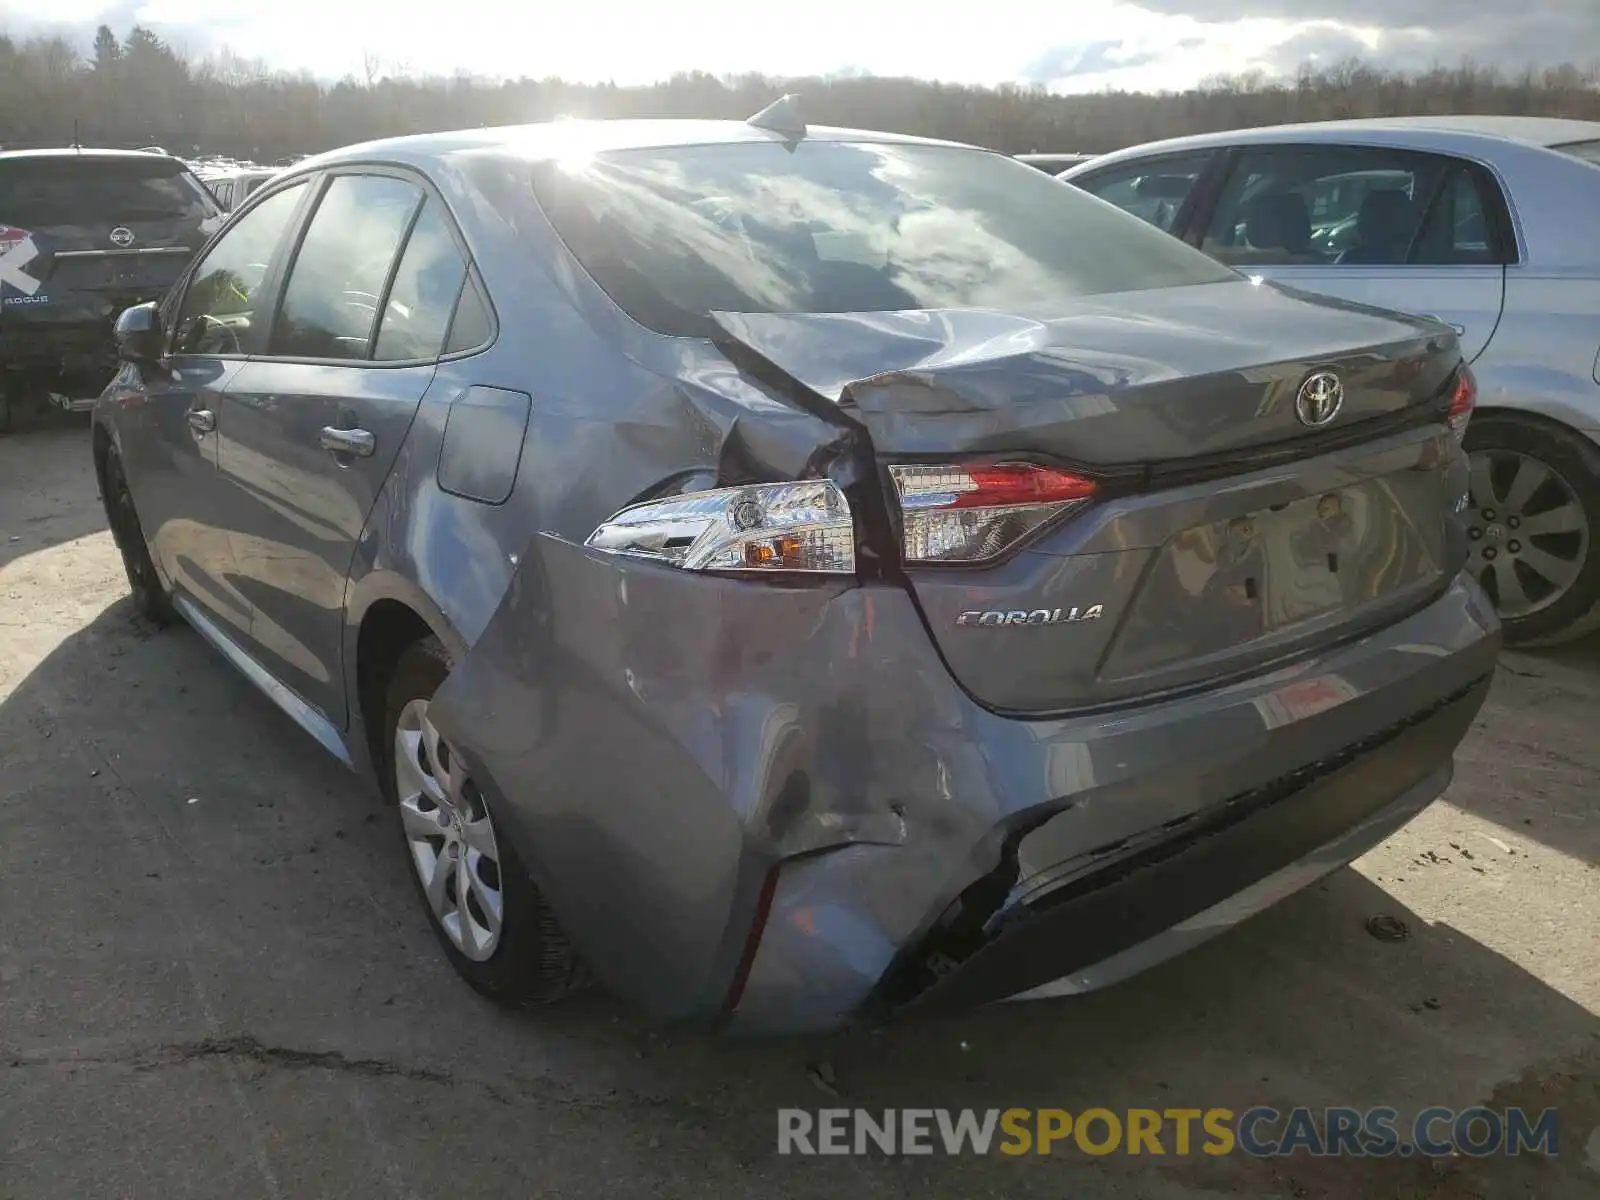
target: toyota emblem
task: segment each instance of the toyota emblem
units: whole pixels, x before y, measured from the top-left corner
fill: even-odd
[[[1300,387],[1296,401],[1296,414],[1301,424],[1314,428],[1327,425],[1335,419],[1342,406],[1344,390],[1339,377],[1331,371],[1321,371],[1308,376]]]
[[[131,246],[135,239],[133,232],[126,227],[119,226],[112,229],[109,235],[110,241],[117,247],[124,248]]]

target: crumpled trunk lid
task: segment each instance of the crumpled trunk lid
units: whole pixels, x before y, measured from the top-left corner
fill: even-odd
[[[1313,366],[1337,370],[1346,390],[1337,426],[1394,413],[1433,395],[1453,370],[1449,330],[1417,319],[1243,281],[1088,298],[1041,317],[969,309],[837,314],[713,314],[731,337],[865,424],[880,456],[1032,451],[1087,465],[1149,464],[1236,451],[1311,434],[1295,415],[1296,390]]]
[[[910,567],[906,576],[950,669],[973,696],[999,710],[1041,714],[1114,703],[1214,681],[1393,620],[1426,602],[1460,566],[1461,548],[1451,540],[1451,500],[1464,486],[1465,466],[1442,420],[1460,353],[1453,335],[1442,325],[1243,282],[1095,297],[1043,318],[974,310],[838,314],[715,314],[738,356],[753,353],[863,426],[880,462],[948,462],[983,457],[1022,457],[1079,470],[1101,481],[1098,499],[989,566]],[[1343,402],[1325,425],[1312,426],[1297,399],[1307,376],[1326,369],[1340,377]]]

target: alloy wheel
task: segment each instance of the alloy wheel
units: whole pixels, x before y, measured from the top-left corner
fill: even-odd
[[[1516,450],[1488,448],[1471,452],[1469,506],[1466,514],[1469,543],[1469,570],[1480,581],[1503,618],[1516,619],[1540,611],[1561,599],[1577,581],[1587,558],[1591,533],[1585,510],[1572,484],[1550,465]]]
[[[466,773],[465,768],[429,720],[429,700],[415,698],[401,710],[394,738],[394,776],[404,831],[413,864],[434,917],[454,945],[466,958],[482,962],[493,956],[499,945],[505,917],[500,858],[494,827],[483,798]]]

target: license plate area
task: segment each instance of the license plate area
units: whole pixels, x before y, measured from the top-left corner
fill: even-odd
[[[184,255],[173,255],[56,259],[48,284],[62,298],[75,293],[89,303],[100,300],[116,304],[139,302],[128,297],[145,299],[159,297],[173,284],[185,264]]]
[[[1290,635],[1294,631],[1352,622],[1397,593],[1438,579],[1443,559],[1443,518],[1437,474],[1409,471],[1372,479],[1229,518],[1191,526],[1172,536],[1157,550],[1102,668],[1102,679],[1124,678]]]
[[[1357,567],[1352,559],[1363,546],[1368,522],[1361,496],[1335,491],[1316,497],[1187,530],[1168,544],[1176,578],[1193,586],[1190,595],[1255,615],[1252,626],[1266,632],[1340,607],[1346,599],[1340,576],[1342,565],[1348,578]]]

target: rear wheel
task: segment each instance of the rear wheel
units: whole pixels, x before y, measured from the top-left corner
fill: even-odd
[[[527,876],[503,830],[497,826],[482,793],[430,719],[431,701],[450,670],[449,658],[437,639],[430,637],[411,645],[399,658],[388,689],[384,729],[389,750],[382,765],[385,796],[396,812],[402,841],[423,908],[454,969],[478,991],[501,1003],[520,1006],[555,1002],[581,987],[586,980],[582,966],[542,897]]]
[[[1464,441],[1472,467],[1467,519],[1471,573],[1481,582],[1502,618],[1507,643],[1534,646],[1562,643],[1600,628],[1600,557],[1593,554],[1596,534],[1600,534],[1600,450],[1581,436],[1549,423],[1508,414],[1492,414],[1472,419]]]
[[[176,614],[156,572],[116,450],[108,450],[101,482],[103,502],[113,537],[121,555],[135,606],[139,613],[158,626],[170,625],[176,618]]]

